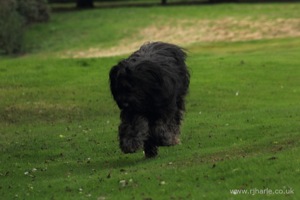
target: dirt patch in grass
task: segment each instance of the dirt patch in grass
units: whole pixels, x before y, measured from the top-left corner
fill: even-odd
[[[193,43],[200,42],[231,41],[240,41],[255,40],[277,38],[296,37],[300,37],[300,19],[297,18],[293,19],[287,19],[279,18],[271,20],[266,18],[254,19],[246,18],[242,19],[230,18],[222,18],[224,19],[212,20],[194,20],[190,19],[173,21],[167,24],[156,25],[152,25],[140,30],[138,33],[130,38],[125,38],[117,45],[113,47],[105,49],[93,48],[86,50],[74,52],[68,52],[64,55],[67,57],[72,57],[76,58],[81,57],[103,57],[127,54],[132,52],[145,42],[150,41],[163,41],[186,46]]]
[[[72,116],[77,115],[80,113],[80,109],[76,104],[70,105],[52,104],[44,102],[33,102],[31,103],[17,104],[9,106],[5,108],[3,113],[1,114],[0,115],[0,119],[7,122],[12,123],[13,123],[25,120],[32,120],[39,119],[39,120],[43,119],[47,121],[54,121],[58,120],[63,117],[68,119],[71,120]]]

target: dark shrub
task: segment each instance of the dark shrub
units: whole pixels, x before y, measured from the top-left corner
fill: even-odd
[[[0,0],[0,51],[3,53],[7,54],[11,54],[18,53],[22,51],[22,47],[24,31],[24,21],[22,17],[17,11],[17,4],[16,0]]]
[[[25,25],[37,22],[45,22],[49,20],[50,16],[50,10],[46,0],[0,0],[0,53],[9,54],[16,54],[22,52],[23,48],[23,38],[25,30]]]
[[[49,20],[50,18],[50,9],[47,3],[47,0],[17,0],[18,4],[18,9],[17,9],[20,14],[25,17],[27,23],[41,22],[45,22]]]

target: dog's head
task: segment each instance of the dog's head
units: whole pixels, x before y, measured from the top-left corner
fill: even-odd
[[[185,64],[186,54],[183,49],[175,45],[161,42],[147,43],[127,58],[123,60],[111,69],[110,74],[110,86],[112,94],[117,104],[121,110],[129,111],[142,114],[154,114],[159,115],[175,109],[179,99],[184,97],[187,92],[189,84],[189,73]]]
[[[157,109],[165,107],[173,101],[175,94],[175,89],[176,81],[166,74],[167,72],[160,66],[155,63],[148,60],[144,60],[140,62],[128,60],[123,60],[111,69],[110,74],[110,86],[112,94],[117,104],[121,110],[126,110],[141,113],[153,112],[153,109]]]

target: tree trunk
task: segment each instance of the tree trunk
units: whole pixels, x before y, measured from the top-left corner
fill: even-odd
[[[167,0],[161,0],[161,4],[164,5],[166,5],[167,4]]]
[[[209,0],[209,3],[235,3],[239,2],[239,0]]]
[[[90,8],[94,7],[93,0],[77,0],[77,8]]]

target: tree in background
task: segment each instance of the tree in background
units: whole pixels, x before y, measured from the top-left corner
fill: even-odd
[[[166,5],[167,4],[167,0],[161,0],[161,4],[164,5]]]
[[[77,7],[80,8],[90,8],[94,7],[93,0],[77,0]]]

